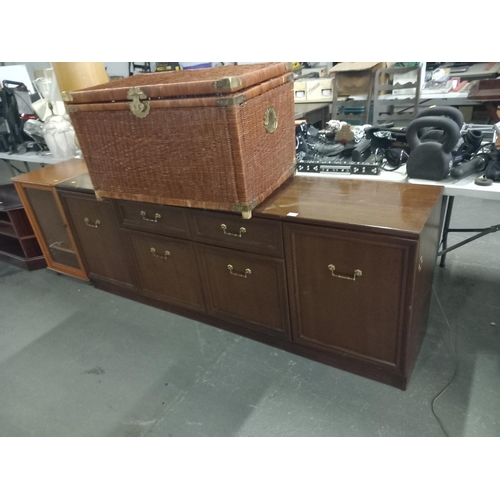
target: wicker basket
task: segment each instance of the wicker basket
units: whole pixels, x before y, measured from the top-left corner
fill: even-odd
[[[268,63],[139,75],[64,95],[72,121],[98,197],[125,199],[146,202],[242,212],[244,217],[249,217],[253,208],[273,192],[294,172],[295,150],[293,80],[286,63]]]

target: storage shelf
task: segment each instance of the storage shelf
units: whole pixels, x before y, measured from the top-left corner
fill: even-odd
[[[17,257],[25,257],[23,250],[20,243],[17,239],[4,235],[0,235],[0,252],[9,255],[13,255]]]
[[[9,236],[15,238],[17,238],[17,236],[14,228],[10,222],[2,221],[0,221],[0,235],[4,235]]]

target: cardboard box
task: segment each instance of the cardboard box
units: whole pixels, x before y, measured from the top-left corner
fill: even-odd
[[[330,71],[329,75],[337,78],[338,92],[338,96],[361,95],[367,95],[370,89],[371,82],[375,72],[379,69],[388,67],[389,63],[381,62],[342,62],[334,66]],[[383,80],[381,83],[385,83]],[[387,80],[386,76],[384,79]]]
[[[333,98],[333,78],[321,78],[317,79],[305,79],[306,86],[307,102],[320,102],[324,101],[331,102]]]
[[[297,102],[306,102],[307,100],[307,88],[306,81],[304,80],[296,80],[294,83],[294,101]]]

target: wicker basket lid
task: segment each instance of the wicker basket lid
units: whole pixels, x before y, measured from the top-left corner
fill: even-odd
[[[127,101],[129,89],[138,89],[149,98],[170,98],[190,96],[207,96],[233,93],[261,83],[284,74],[291,70],[291,63],[265,63],[234,66],[222,66],[212,68],[142,74],[118,80],[81,90],[65,93],[62,99],[76,103],[93,103],[117,101]]]

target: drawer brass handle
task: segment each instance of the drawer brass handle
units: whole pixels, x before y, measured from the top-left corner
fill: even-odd
[[[227,227],[225,224],[221,224],[221,229],[222,229],[224,234],[241,238],[244,233],[246,233],[246,229],[244,227],[240,227],[239,232],[240,233],[234,233],[227,231]]]
[[[145,211],[141,211],[140,214],[145,221],[156,223],[158,222],[158,219],[161,219],[161,214],[157,213],[155,214],[154,219],[148,218],[147,218],[146,214],[147,215]]]
[[[151,247],[150,251],[154,257],[159,258],[166,260],[170,255],[170,252],[167,250],[164,251],[163,255],[159,254],[156,253],[156,249],[153,247]]]
[[[335,274],[335,267],[333,264],[329,264],[331,265],[328,265],[328,269],[330,270],[333,277],[354,281],[356,281],[356,277],[358,277],[362,276],[362,271],[358,269],[356,269],[353,273],[353,277],[338,275],[340,274]]]
[[[233,266],[230,264],[228,264],[227,267],[231,275],[237,276],[239,277],[246,278],[251,274],[251,270],[248,268],[245,269],[244,273],[241,273],[233,271]]]
[[[89,219],[88,218],[84,218],[84,221],[87,226],[95,228],[98,228],[99,224],[100,226],[100,221],[96,219],[94,224],[90,223]]]

